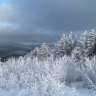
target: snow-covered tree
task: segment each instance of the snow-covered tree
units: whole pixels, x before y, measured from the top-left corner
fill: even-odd
[[[56,45],[55,43],[54,54],[55,59],[57,56],[57,58],[62,57],[65,55],[70,55],[72,51],[73,44],[72,37],[72,32],[68,35],[70,36],[65,36],[65,34],[63,34],[63,35],[59,41],[58,41]]]
[[[77,41],[74,49],[72,53],[72,55],[75,59],[77,63],[78,62],[79,67],[81,68],[83,65],[83,63],[85,59],[85,50],[86,52],[85,46],[87,35],[88,34],[86,30],[84,33],[83,32],[79,38],[78,37],[76,41]]]
[[[95,48],[96,41],[95,30],[91,30],[91,32],[88,32],[86,31],[83,33],[81,35],[77,40],[77,44],[76,44],[74,49],[72,55],[74,55],[74,57],[80,66],[81,68],[82,65],[85,66],[83,63],[84,63],[86,57],[91,57],[95,54],[95,50],[96,46]]]
[[[67,55],[70,55],[72,51],[73,46],[72,37],[72,31],[66,39],[66,51]]]
[[[77,33],[75,36],[75,39],[73,40],[72,49],[74,50],[77,44]]]
[[[60,40],[60,41],[57,42],[57,44],[55,44],[54,52],[54,56],[58,58],[59,57],[65,56],[63,55],[66,54],[66,37],[64,33],[63,35]]]
[[[73,54],[77,55],[75,56],[78,60],[79,58],[80,60],[81,56],[85,56],[87,48],[86,45],[87,45],[86,41],[87,43],[88,34],[89,34],[86,30],[85,32],[81,34],[81,36],[77,39],[77,43],[73,52]]]
[[[80,56],[86,57],[86,56],[88,57],[88,56],[91,56],[94,55],[94,51],[95,51],[95,44],[96,44],[95,42],[96,42],[95,40],[96,40],[96,36],[95,36],[95,30],[91,30],[91,32],[87,32],[86,30],[84,33],[81,34],[81,36],[79,37],[79,39],[77,39],[77,43],[75,47],[75,49],[74,49],[75,51],[74,52],[76,52],[76,57],[78,58],[77,54],[79,54]],[[78,50],[76,51],[76,50]],[[79,51],[77,52],[77,51]]]
[[[94,55],[94,54],[93,50],[94,52],[95,41],[96,39],[95,30],[92,30],[91,28],[91,32],[88,33],[86,39],[85,44],[86,56],[90,56]]]
[[[44,60],[42,59],[47,59],[48,56],[49,58],[50,54],[50,50],[49,52],[50,49],[48,45],[46,45],[45,41],[41,46],[39,50],[39,55],[38,53],[39,59]]]

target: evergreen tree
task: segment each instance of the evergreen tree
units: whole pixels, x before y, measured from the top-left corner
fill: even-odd
[[[71,54],[73,45],[72,40],[72,31],[66,39],[66,51],[67,55],[70,55]]]
[[[50,54],[49,51],[50,53],[49,49],[50,50],[49,46],[45,44],[45,41],[41,46],[39,50],[39,59],[41,59],[42,60],[47,58]]]
[[[64,33],[63,35],[60,40],[61,41],[56,42],[58,43],[56,44],[55,45],[54,53],[55,57],[58,57],[56,58],[64,56],[65,53],[66,55],[66,37]]]
[[[95,54],[95,50],[96,46],[95,47],[96,41],[96,39],[95,30],[91,30],[91,32],[84,31],[86,32],[82,33],[79,39],[77,39],[77,43],[75,48],[73,52],[73,53],[76,59],[77,58],[79,60],[83,59],[84,61],[84,57],[91,57]]]
[[[63,34],[63,35],[59,41],[58,41],[56,45],[55,43],[54,53],[54,57],[57,58],[61,57],[65,55],[70,55],[72,51],[73,44],[72,39],[72,31],[67,38],[67,36],[64,35],[66,34]]]
[[[87,36],[85,44],[86,54],[86,56],[90,56],[94,55],[94,50],[96,37],[95,32],[95,30],[90,30],[92,31],[88,33]]]
[[[82,33],[79,39],[77,39],[77,42],[75,46],[74,51],[73,51],[73,55],[76,60],[78,62],[78,59],[79,61],[81,60],[82,61],[84,60],[84,56],[85,56],[85,51],[87,51],[85,50],[85,42],[86,42],[86,37],[87,37],[87,31],[84,32],[84,33]],[[83,57],[83,58],[82,58]],[[83,59],[83,60],[82,60]]]
[[[75,37],[74,41],[73,39],[72,50],[74,50],[77,44],[77,33],[75,36]]]

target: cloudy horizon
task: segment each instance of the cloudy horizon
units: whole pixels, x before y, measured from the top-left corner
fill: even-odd
[[[62,34],[66,34],[67,36],[72,30],[73,34],[79,34],[83,32],[85,30],[90,31],[90,29],[92,29],[96,27],[96,0],[0,0],[0,39],[9,40],[17,42],[26,43],[43,43],[41,42],[53,43],[59,40]]]

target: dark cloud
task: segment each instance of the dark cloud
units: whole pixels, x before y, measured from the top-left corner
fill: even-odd
[[[77,34],[85,30],[88,30],[96,27],[96,0],[10,0],[11,9],[9,6],[8,12],[10,12],[9,17],[11,13],[11,17],[11,18],[5,16],[4,23],[7,19],[7,22],[9,22],[14,25],[14,29],[16,30],[10,29],[9,31],[7,30],[2,31],[3,33],[7,31],[8,35],[4,36],[9,39],[9,38],[12,40],[24,42],[45,42],[43,41],[50,42],[56,42],[60,37],[63,33],[68,34],[72,31],[76,33],[77,31]],[[12,15],[11,12],[11,10],[12,11]]]

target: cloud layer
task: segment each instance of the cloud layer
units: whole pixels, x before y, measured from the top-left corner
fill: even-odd
[[[70,33],[70,31],[72,31],[78,34],[78,32],[91,29],[96,27],[96,0],[9,0],[11,1],[7,4],[0,4],[0,27],[1,25],[0,30],[3,29],[0,32],[3,36],[2,38],[7,39],[14,40],[20,42],[45,42],[56,42],[64,32],[66,34]],[[2,34],[6,31],[7,35]]]

